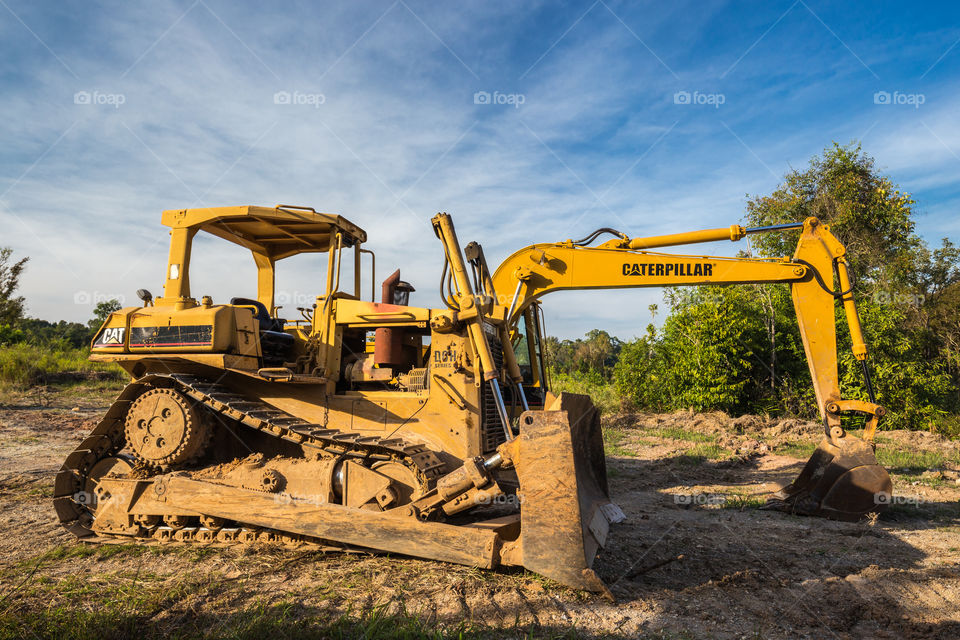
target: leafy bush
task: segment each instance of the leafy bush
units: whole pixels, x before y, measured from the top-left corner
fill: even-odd
[[[634,404],[659,410],[690,408],[697,410],[717,409],[731,412],[751,410],[751,401],[756,395],[756,382],[761,364],[758,357],[764,341],[764,327],[747,290],[735,286],[687,291],[672,297],[672,310],[660,332],[650,329],[648,335],[625,346],[613,373],[618,390]]]
[[[24,341],[26,339],[26,335],[23,331],[8,324],[0,324],[0,347]]]
[[[662,353],[662,346],[652,325],[648,329],[648,335],[624,345],[619,359],[615,367],[613,376],[616,389],[628,401],[635,406],[651,410],[662,411],[670,407],[671,403],[664,384],[668,377],[667,363]]]

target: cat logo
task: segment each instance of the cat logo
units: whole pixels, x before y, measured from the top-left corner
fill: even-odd
[[[100,346],[117,345],[122,345],[124,342],[125,327],[109,327],[104,330],[96,344]]]

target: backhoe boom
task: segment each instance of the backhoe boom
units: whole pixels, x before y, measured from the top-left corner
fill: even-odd
[[[790,488],[792,498],[801,493],[807,502],[799,507],[796,499],[791,500],[791,509],[847,518],[876,508],[878,493],[889,492],[890,482],[887,473],[876,464],[871,445],[879,418],[885,414],[885,409],[875,403],[866,365],[867,350],[853,296],[844,247],[817,218],[809,218],[801,223],[752,228],[739,226],[633,239],[611,229],[602,229],[583,240],[536,244],[515,252],[503,262],[492,277],[494,290],[514,293],[512,299],[499,302],[509,306],[507,325],[516,326],[527,308],[548,293],[564,290],[607,289],[674,286],[784,283],[789,284],[820,413],[824,421],[826,437],[822,445],[821,466],[801,475],[818,479],[830,461],[843,460],[842,452],[856,451],[851,467],[831,478],[830,486]],[[775,259],[667,254],[650,249],[724,240],[737,241],[752,233],[802,230],[794,256]],[[870,401],[843,400],[839,388],[835,310],[836,301],[841,300],[852,340],[852,352],[863,364]],[[866,414],[864,442],[843,432],[840,415],[848,411]],[[844,500],[826,500],[826,494],[847,481],[861,482],[867,491],[848,489]],[[598,246],[587,246],[603,232],[619,236]],[[833,289],[835,278],[840,290]]]

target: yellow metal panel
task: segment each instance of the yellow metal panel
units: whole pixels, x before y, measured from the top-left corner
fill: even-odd
[[[431,309],[378,303],[344,298],[338,298],[336,305],[336,323],[341,324],[368,324],[375,326],[398,324],[420,324],[429,322]]]

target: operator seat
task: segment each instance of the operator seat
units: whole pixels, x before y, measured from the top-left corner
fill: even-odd
[[[255,316],[259,323],[262,358],[263,367],[281,367],[287,361],[293,349],[296,339],[283,331],[285,319],[271,317],[265,306],[259,300],[235,297],[230,299],[230,304],[236,306],[251,306],[257,309]]]
[[[245,298],[234,297],[230,299],[230,305],[239,306],[253,306],[258,310],[254,317],[258,320],[261,331],[275,331],[282,332],[286,320],[271,317],[264,304],[258,300]]]

